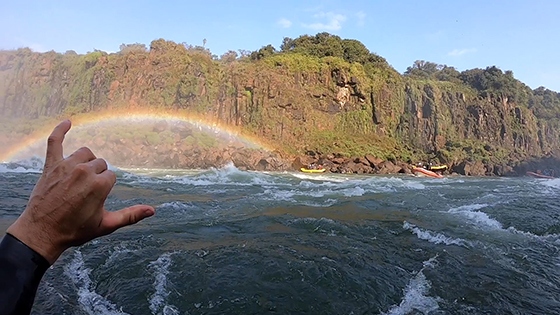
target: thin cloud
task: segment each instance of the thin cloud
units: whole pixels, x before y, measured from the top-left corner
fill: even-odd
[[[364,26],[365,22],[366,14],[362,11],[360,11],[356,13],[357,20],[357,24],[360,26]]]
[[[323,21],[310,24],[302,24],[306,27],[315,30],[336,31],[341,29],[343,23],[347,19],[345,15],[340,14],[336,14],[332,12],[321,12],[312,16],[316,19],[322,20]]]
[[[468,49],[455,49],[448,53],[449,56],[453,56],[455,57],[460,56],[471,53],[474,53],[478,50],[474,48],[470,48]]]
[[[293,23],[289,20],[285,18],[281,18],[281,19],[277,21],[277,24],[282,27],[285,28],[290,28],[292,24]]]

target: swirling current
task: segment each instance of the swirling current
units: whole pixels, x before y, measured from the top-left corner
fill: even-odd
[[[154,217],[68,251],[47,271],[38,291],[32,314],[560,314],[560,179],[450,177],[442,179],[419,178],[405,175],[371,176],[320,174],[246,172],[229,165],[225,168],[201,171],[116,169],[118,181],[106,203],[107,208],[114,210],[138,203],[154,204],[157,212]],[[40,174],[40,161],[31,160],[18,164],[0,164],[0,227],[4,230],[23,210],[35,182]]]

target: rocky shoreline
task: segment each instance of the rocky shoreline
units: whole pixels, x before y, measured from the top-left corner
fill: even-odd
[[[412,164],[402,161],[383,160],[372,155],[349,158],[336,154],[320,154],[312,151],[300,156],[285,156],[277,151],[270,152],[266,150],[232,146],[224,146],[213,148],[201,148],[196,146],[180,144],[161,144],[152,146],[144,144],[136,144],[121,140],[116,145],[97,140],[96,152],[118,166],[149,168],[191,169],[200,169],[219,168],[231,163],[240,170],[266,171],[298,171],[303,167],[313,164],[322,165],[329,173],[352,174],[411,174]],[[560,175],[559,160],[551,157],[532,161],[523,161],[513,165],[465,161],[455,164],[449,163],[444,175],[485,176],[504,176],[508,177],[523,176],[529,171],[548,170]]]
[[[199,169],[219,168],[231,164],[241,170],[268,171],[297,171],[311,164],[321,165],[329,173],[354,174],[411,174],[412,165],[421,161],[408,161],[384,160],[373,155],[368,155],[348,158],[336,153],[328,154],[313,151],[297,156],[289,156],[278,151],[270,151],[259,148],[252,148],[235,140],[227,139],[218,140],[185,124],[169,125],[165,121],[153,124],[146,124],[136,129],[126,126],[125,131],[112,128],[90,128],[65,139],[65,151],[70,152],[82,146],[89,146],[98,157],[102,157],[117,167],[136,168]],[[440,162],[448,167],[443,175],[486,176],[524,176],[528,171],[533,172],[545,171],[556,176],[560,175],[560,160],[553,156],[543,158],[521,161],[510,161],[506,163],[495,163],[476,161]],[[43,156],[45,148],[36,148],[32,155]]]
[[[298,157],[294,159],[292,166],[294,170],[299,170],[300,167],[304,167],[313,163],[318,165],[322,165],[328,171],[333,173],[356,174],[396,174],[398,173],[411,174],[412,164],[408,162],[384,160],[371,155],[367,155],[362,157],[346,158],[333,154],[323,155],[311,152],[307,155]],[[546,158],[530,161],[521,161],[514,164],[510,165],[504,163],[500,164],[484,163],[479,161],[462,161],[458,163],[440,163],[447,165],[448,169],[443,172],[444,175],[485,176],[504,176],[509,177],[520,176],[524,176],[528,171],[537,172],[546,170],[552,174],[560,174],[560,160],[551,156]]]

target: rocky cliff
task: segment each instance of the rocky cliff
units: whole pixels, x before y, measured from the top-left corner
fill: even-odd
[[[148,108],[159,111],[192,112],[223,124],[240,128],[275,147],[275,154],[261,154],[245,167],[251,168],[268,158],[266,169],[296,168],[312,161],[322,161],[331,171],[365,173],[406,171],[405,164],[422,160],[448,164],[456,172],[472,175],[512,175],[529,169],[528,162],[536,163],[545,158],[549,167],[556,168],[555,159],[560,151],[559,116],[543,117],[528,100],[514,99],[498,93],[483,93],[465,83],[402,76],[384,62],[351,63],[337,56],[318,57],[297,53],[279,53],[255,60],[249,58],[215,59],[206,51],[163,40],[155,40],[148,49],[132,49],[111,54],[97,51],[83,55],[72,53],[35,53],[28,49],[0,52],[0,113],[4,119],[4,129],[16,129],[28,134],[33,127],[23,130],[23,124],[11,125],[7,119],[39,121],[45,117],[71,116],[100,111],[131,111]],[[177,167],[194,164],[178,157],[174,160],[162,159]],[[221,163],[238,153],[220,147],[223,156],[215,164]]]

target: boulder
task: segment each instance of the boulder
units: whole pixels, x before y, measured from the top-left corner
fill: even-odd
[[[486,169],[482,162],[479,161],[475,162],[468,161],[464,161],[453,167],[452,171],[462,175],[471,176],[484,176],[486,173]]]
[[[379,164],[378,174],[393,174],[398,173],[400,172],[402,168],[399,166],[390,161],[384,161]]]
[[[383,160],[372,155],[366,155],[365,158],[366,159],[368,160],[371,165],[372,166],[376,166],[374,167],[378,168],[378,166]]]

